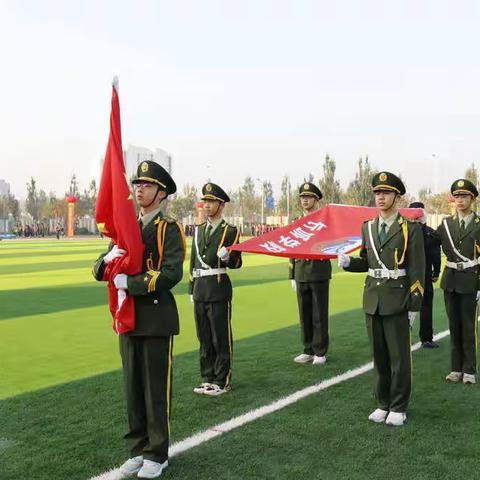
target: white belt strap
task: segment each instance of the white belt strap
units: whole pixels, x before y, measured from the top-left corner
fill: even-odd
[[[446,266],[453,269],[461,271],[462,270],[469,268],[474,267],[478,265],[478,261],[476,260],[467,260],[469,261],[459,262],[454,262],[446,261]]]
[[[465,256],[461,254],[455,246],[450,232],[449,229],[446,219],[444,219],[443,222],[446,232],[452,248],[455,254],[465,262],[471,262],[472,260]],[[477,264],[477,262],[474,263]],[[451,267],[454,268],[456,267]]]
[[[372,228],[373,220],[368,221],[368,227],[370,243],[377,261],[380,266],[382,270],[389,271],[385,265],[381,260],[378,253],[373,239]]]
[[[381,268],[377,269],[373,269],[369,268],[368,271],[368,275],[373,278],[379,278],[377,279],[386,278],[391,278],[396,279],[400,277],[404,277],[408,274],[407,273],[405,269],[390,270]]]
[[[194,269],[192,273],[193,278],[197,278],[216,275],[225,274],[226,274],[226,268],[210,268],[208,269]]]
[[[194,237],[196,254],[198,260],[202,267],[202,268],[207,269],[211,269],[211,267],[203,261],[199,252],[198,241],[198,227],[199,226],[195,227],[195,233]]]

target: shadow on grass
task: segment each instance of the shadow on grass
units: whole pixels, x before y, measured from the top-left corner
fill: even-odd
[[[125,428],[125,411],[123,400],[121,372],[115,371],[0,401],[0,436],[16,443],[0,452],[0,479],[12,480],[32,475],[38,480],[56,479],[83,480],[117,464],[124,458],[125,452],[121,438]],[[289,327],[235,342],[233,392],[227,396],[213,399],[194,395],[191,389],[200,382],[197,352],[192,352],[176,356],[174,360],[174,395],[172,429],[174,442],[231,417],[270,402],[282,396],[363,363],[369,359],[369,351],[363,323],[357,321],[362,312],[356,310],[332,317],[331,326],[332,346],[328,364],[323,368],[294,364],[291,359],[301,351],[299,326]],[[342,342],[336,342],[336,338],[343,338]]]
[[[36,263],[21,265],[8,265],[0,267],[1,270],[0,277],[4,275],[26,274],[39,272],[41,273],[53,271],[57,271],[81,268],[84,268],[90,272],[92,267],[92,262],[88,260],[78,260],[67,262],[63,261],[59,262],[43,263]]]
[[[63,260],[68,262],[68,256],[74,257],[76,255],[90,254],[92,257],[92,261],[98,257],[102,251],[105,251],[105,247],[99,246],[95,248],[86,248],[79,246],[72,248],[72,245],[67,244],[62,248],[50,248],[46,251],[40,252],[41,251],[19,252],[0,251],[0,259],[17,258],[36,258],[41,259],[42,255],[48,256],[65,257]],[[40,247],[48,247],[45,245],[37,245]]]
[[[102,282],[96,282],[93,278],[91,283],[72,284],[61,286],[31,288],[5,291],[0,291],[0,320],[8,319],[26,316],[52,313],[107,304],[107,294],[106,285]],[[265,284],[277,281],[286,281],[282,274],[285,269],[283,265],[249,267],[243,272],[235,272],[231,277],[235,288]],[[173,289],[173,294],[188,294],[188,284],[185,280],[188,276],[184,274],[184,280]]]
[[[29,476],[38,480],[62,479],[85,480],[120,463],[127,456],[121,438],[126,426],[121,371],[107,373],[0,401],[0,435],[11,445],[0,451],[0,479],[15,480]],[[233,391],[225,396],[214,398],[193,395],[192,388],[200,382],[197,352],[191,352],[174,357],[174,392],[172,422],[172,443],[235,416],[273,401],[290,393],[361,365],[371,359],[362,311],[358,309],[332,316],[330,320],[330,345],[327,365],[320,367],[294,364],[291,359],[301,351],[299,326],[292,326],[239,341],[234,343]],[[253,430],[257,432],[254,443],[260,450],[249,458],[242,454],[243,442],[233,449],[254,470],[257,453],[268,465],[268,460],[263,453],[275,438],[286,448],[297,452],[297,462],[309,462],[299,453],[304,450],[296,448],[295,435],[303,429],[315,450],[325,434],[334,439],[332,443],[334,450],[340,448],[337,443],[353,442],[347,449],[341,449],[348,458],[347,452],[364,455],[364,444],[376,436],[372,429],[365,433],[368,421],[360,424],[358,417],[373,404],[371,397],[371,373],[344,386],[312,397],[261,421],[185,454],[176,466],[175,474],[181,473],[181,478],[211,478],[200,475],[194,465],[198,462],[208,464],[201,472],[228,468],[228,475],[223,471],[215,478],[275,478],[263,471],[269,467],[260,465],[262,472],[252,476],[240,471],[245,467],[226,461],[232,450],[224,451],[222,445],[233,443],[239,434],[242,438]],[[414,374],[424,382],[437,382],[441,377],[417,369],[425,362],[432,362],[433,367],[442,371],[448,368],[448,347],[442,341],[442,348],[430,352],[422,351],[415,354]],[[417,390],[423,397],[417,404],[423,408],[425,398],[433,403],[432,384],[414,384],[414,395]],[[280,470],[276,478],[303,478],[305,471],[297,476],[284,476],[287,460],[275,459]],[[454,409],[457,399],[444,398],[442,406],[435,404],[440,419],[446,407]],[[437,297],[435,307],[438,320],[435,328],[446,320],[440,317],[441,299]],[[372,446],[377,449],[388,448],[389,438],[383,438]],[[335,422],[328,424],[328,418],[335,418],[350,435],[344,435]],[[208,460],[201,454],[209,451],[215,458]],[[305,409],[310,403],[314,409],[305,417]],[[325,455],[322,448],[308,455]],[[414,436],[405,440],[409,444],[416,440]],[[335,475],[328,478],[349,478]],[[278,421],[286,416],[292,419]],[[423,456],[423,448],[417,454]],[[400,433],[407,435],[409,430]],[[335,457],[333,450],[329,455]]]

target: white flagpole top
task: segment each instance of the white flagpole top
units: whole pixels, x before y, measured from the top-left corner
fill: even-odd
[[[118,76],[115,75],[113,78],[112,82],[112,86],[118,91],[119,87],[119,81]]]

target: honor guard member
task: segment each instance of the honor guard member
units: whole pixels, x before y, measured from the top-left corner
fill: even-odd
[[[292,258],[289,263],[289,277],[292,283],[292,288],[296,291],[304,352],[294,358],[294,362],[303,364],[311,362],[315,365],[322,365],[326,363],[326,355],[329,344],[328,315],[329,299],[329,284],[332,273],[331,263],[329,259],[323,260],[298,259]],[[300,202],[305,216],[318,209],[322,193],[314,183],[306,182],[299,189]]]
[[[190,292],[194,307],[194,314],[198,339],[200,343],[200,370],[203,381],[198,387],[194,388],[194,393],[216,396],[226,393],[231,389],[233,340],[231,322],[232,285],[226,268],[236,269],[242,266],[241,252],[229,252],[226,248],[239,242],[240,233],[237,227],[229,224],[221,217],[225,203],[231,201],[223,189],[214,183],[208,183],[202,187],[202,199],[207,220],[195,228],[190,260]]]
[[[125,436],[131,456],[120,468],[122,475],[127,476],[137,473],[139,478],[158,478],[168,463],[172,382],[172,358],[173,336],[179,334],[179,320],[176,302],[170,290],[182,279],[185,251],[185,239],[182,226],[164,215],[161,210],[162,201],[176,191],[176,185],[166,170],[153,161],[144,161],[138,167],[137,178],[133,180],[137,204],[140,208],[139,223],[142,230],[142,239],[145,247],[142,272],[137,275],[118,274],[113,281],[118,289],[126,289],[135,300],[135,329],[119,336],[128,418],[128,432]],[[97,280],[102,280],[105,266],[116,258],[126,254],[115,245],[111,245],[109,251],[98,259],[94,266],[94,274]]]
[[[426,224],[426,213],[419,220],[423,232],[425,255],[425,269],[424,296],[420,313],[420,320],[419,335],[422,347],[430,349],[440,347],[437,343],[433,341],[433,304],[434,292],[433,283],[437,282],[440,274],[441,264],[441,257],[440,238],[436,231]],[[414,202],[409,205],[409,208],[419,208],[424,209],[425,207],[422,202]]]
[[[444,219],[437,230],[441,238],[442,247],[446,258],[446,264],[441,281],[449,324],[451,348],[451,372],[446,376],[446,381],[457,382],[462,381],[466,384],[476,383],[477,313],[476,315],[477,303],[480,297],[480,287],[478,259],[480,251],[480,219],[472,210],[473,203],[478,195],[477,189],[473,183],[465,179],[458,179],[451,185],[451,192],[455,202],[456,214]]]
[[[339,266],[350,272],[369,272],[364,285],[363,308],[366,314],[366,324],[372,348],[376,377],[375,395],[377,402],[377,409],[369,416],[369,420],[379,423],[384,422],[389,425],[400,426],[404,424],[411,391],[411,371],[410,332],[416,313],[420,310],[424,293],[425,259],[422,230],[419,224],[408,220],[400,215],[397,210],[397,202],[401,195],[405,194],[405,188],[401,179],[389,172],[381,172],[373,177],[372,185],[375,196],[375,203],[380,211],[378,217],[362,224],[362,246],[358,259],[341,253],[338,258]]]

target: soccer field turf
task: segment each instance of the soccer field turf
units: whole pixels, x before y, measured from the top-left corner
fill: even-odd
[[[105,285],[94,281],[90,272],[93,261],[106,246],[104,240],[81,241],[20,241],[0,242],[0,480],[35,479],[87,479],[121,463],[126,455],[121,437],[126,427],[117,341],[107,309]],[[479,388],[444,384],[443,377],[449,370],[448,340],[442,341],[440,350],[414,352],[413,393],[407,426],[394,430],[365,421],[374,406],[371,393],[372,377],[371,372],[304,399],[295,404],[174,457],[162,478],[169,479],[271,479],[372,479],[389,477],[403,479],[478,478],[480,451]],[[360,305],[364,275],[335,272],[331,285],[331,345],[326,366],[316,367],[293,364],[292,357],[301,351],[295,296],[287,279],[287,261],[270,257],[246,255],[243,269],[230,273],[235,286],[233,309],[234,352],[233,392],[218,398],[196,397],[191,390],[199,382],[197,345],[191,304],[187,294],[187,274],[175,291],[181,319],[181,334],[175,338],[174,393],[172,420],[172,442],[177,441],[300,389],[359,366],[371,359]],[[435,303],[435,331],[445,330],[446,324],[441,293],[437,291]],[[416,340],[419,320],[412,333]]]

